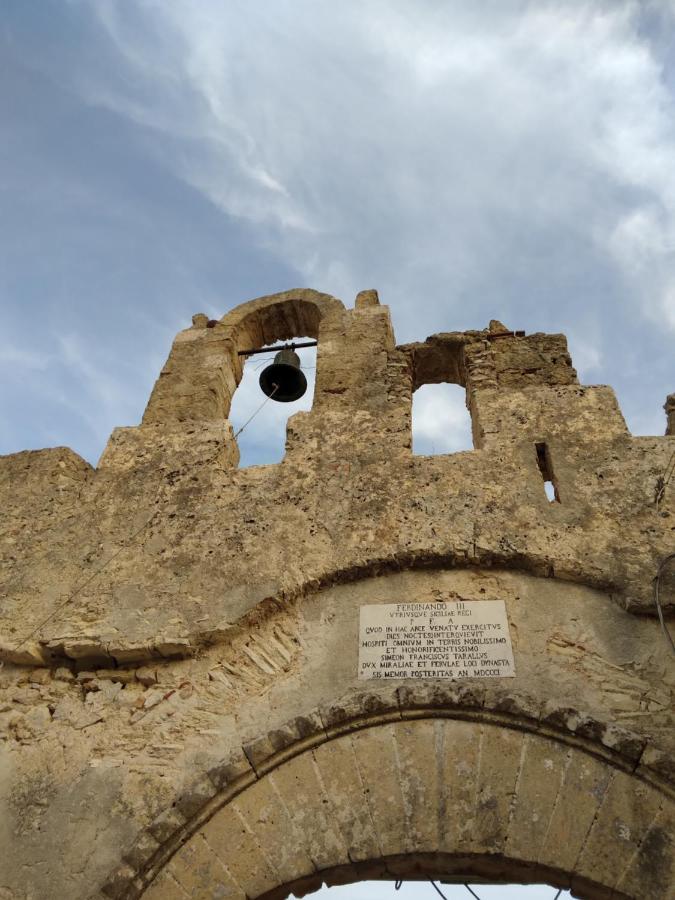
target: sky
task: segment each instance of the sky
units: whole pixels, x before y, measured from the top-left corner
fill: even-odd
[[[360,289],[375,288],[391,309],[398,342],[423,339],[435,332],[484,327],[496,317],[515,330],[565,332],[582,382],[613,384],[633,433],[664,434],[664,397],[675,388],[675,0],[564,2],[400,0],[330,3],[325,0],[199,0],[1,0],[0,47],[0,453],[67,444],[95,465],[113,427],[137,424],[173,338],[200,311],[216,318],[246,299],[304,285],[338,296],[349,306]],[[463,392],[446,386],[444,395],[415,396],[415,452],[448,452],[470,445]],[[242,435],[242,466],[281,459],[287,405],[268,403]],[[230,418],[237,429],[258,406],[257,378],[248,377]]]
[[[440,881],[434,882],[435,886],[427,881],[407,881],[401,882],[373,881],[322,889],[306,896],[320,900],[438,900],[441,895],[447,900],[482,900],[570,900],[572,894],[566,890],[560,891],[547,885],[489,885],[469,883],[468,887],[464,884],[444,884]]]
[[[137,424],[176,333],[199,311],[216,318],[247,299],[303,285],[338,296],[350,307],[358,290],[374,288],[391,309],[398,342],[421,340],[436,332],[480,328],[496,317],[515,330],[565,332],[582,382],[613,385],[634,434],[663,434],[663,403],[675,380],[675,0],[536,0],[368,0],[226,0],[0,0],[0,454],[67,444],[95,465],[114,426]],[[455,386],[420,389],[413,410],[416,453],[452,452],[470,446],[463,391]],[[241,434],[242,466],[281,459],[287,414],[311,405],[314,350],[302,353],[310,388],[298,405],[267,402]],[[263,357],[250,360],[230,418],[240,429],[263,401],[256,385]],[[390,897],[393,886],[347,888],[350,900]],[[410,899],[435,896],[432,886],[402,886]],[[514,897],[551,897],[515,889]],[[463,896],[461,887],[451,887],[449,900]]]

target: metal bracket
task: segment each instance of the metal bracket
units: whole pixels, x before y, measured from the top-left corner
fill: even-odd
[[[242,350],[238,351],[238,356],[248,356],[261,353],[270,353],[277,352],[283,349],[289,348],[293,350],[297,348],[303,348],[317,346],[319,341],[308,341],[310,342],[290,343],[264,348]]]

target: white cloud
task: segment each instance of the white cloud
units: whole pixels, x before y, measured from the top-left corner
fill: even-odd
[[[209,2],[143,2],[133,9],[99,0],[100,20],[132,73],[122,84],[88,71],[81,84],[89,98],[158,131],[155,151],[167,166],[223,210],[269,229],[262,239],[320,287],[352,293],[365,283],[385,283],[392,305],[427,287],[448,283],[455,297],[478,286],[487,266],[505,276],[528,263],[527,235],[551,229],[571,230],[603,254],[629,284],[636,313],[657,317],[670,310],[671,279],[665,272],[675,233],[675,132],[672,101],[651,46],[639,29],[640,3],[489,4],[489,13],[460,4],[395,2],[340,6],[305,2],[242,6]]]
[[[108,435],[114,426],[133,422],[137,414],[138,400],[128,389],[130,373],[123,360],[116,354],[111,355],[98,348],[87,346],[76,333],[55,336],[54,351],[50,357],[45,371],[40,378],[40,388],[46,401],[68,410],[87,426],[93,436]]]
[[[5,367],[14,369],[17,368],[25,370],[44,370],[50,363],[50,357],[45,354],[20,348],[10,344],[0,345],[0,369]]]
[[[413,452],[419,455],[434,455],[472,449],[471,422],[467,408],[465,390],[459,386],[448,384],[423,385],[413,394],[412,423]]]
[[[590,335],[582,336],[576,332],[568,331],[567,337],[569,350],[573,360],[579,379],[581,383],[592,383],[594,378],[598,378],[598,373],[602,371],[604,360],[602,348],[602,335],[597,333]]]
[[[662,304],[665,317],[670,329],[675,330],[675,277],[670,283],[662,299]]]
[[[215,316],[249,296],[238,291],[272,260],[273,269],[350,301],[360,288],[375,286],[391,308],[399,341],[418,339],[436,331],[483,326],[495,316],[518,328],[567,332],[581,377],[617,385],[624,408],[636,418],[647,405],[659,415],[673,367],[663,333],[675,327],[675,122],[668,45],[675,28],[672,4],[623,0],[464,3],[400,0],[345,4],[306,0],[229,4],[214,0],[137,0],[133,3],[96,0],[68,5],[79,39],[41,48],[39,37],[20,58],[64,88],[73,107],[38,135],[43,155],[28,156],[24,184],[33,184],[31,162],[48,186],[70,184],[100,187],[78,210],[61,189],[49,189],[56,223],[106,216],[112,221],[99,241],[118,250],[122,268],[140,247],[127,278],[137,280],[165,263],[160,248],[167,246],[171,284],[150,280],[172,296],[160,313],[165,330],[185,324],[181,293]],[[105,373],[97,384],[74,354],[61,371],[80,372],[82,396],[72,399],[99,429],[129,408],[112,383],[134,384],[103,358],[84,357]],[[244,257],[234,289],[221,291],[222,270],[199,247],[208,241],[192,216],[198,206],[219,240],[232,241],[231,253]],[[78,141],[78,127],[103,124],[113,133],[102,167],[111,178],[96,180],[101,146]],[[71,145],[60,145],[65,121],[73,124],[72,146],[83,153],[73,166],[49,169],[54,144],[69,161]],[[32,256],[50,262],[33,296],[50,291],[54,255],[46,230]],[[247,431],[259,444],[280,415],[271,405]],[[416,417],[427,440],[441,442],[431,408]],[[149,334],[147,356],[158,357],[160,336],[152,322],[142,325]],[[66,253],[60,261],[65,296],[73,268]],[[17,246],[30,244],[29,228],[8,236]],[[176,241],[169,240],[174,218],[188,223]],[[91,243],[85,242],[74,263],[89,262]],[[40,371],[30,346],[25,367]],[[114,292],[122,298],[126,282],[120,277]],[[137,309],[151,307],[141,289]],[[160,252],[146,259],[144,249],[154,244]],[[129,324],[119,318],[116,340]]]

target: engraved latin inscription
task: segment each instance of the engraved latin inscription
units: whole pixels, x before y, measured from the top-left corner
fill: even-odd
[[[360,607],[359,662],[359,679],[405,678],[442,679],[511,677],[515,675],[513,655],[504,600],[499,600],[474,601],[420,602],[368,605]]]

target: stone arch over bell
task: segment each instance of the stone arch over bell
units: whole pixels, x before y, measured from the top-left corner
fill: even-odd
[[[326,330],[340,329],[345,309],[341,301],[334,297],[311,289],[295,289],[263,297],[241,304],[212,324],[203,316],[195,316],[193,327],[182,332],[176,337],[167,361],[153,390],[143,417],[143,424],[194,422],[221,422],[228,417],[233,394],[241,380],[244,359],[239,352],[304,335],[320,341]]]

